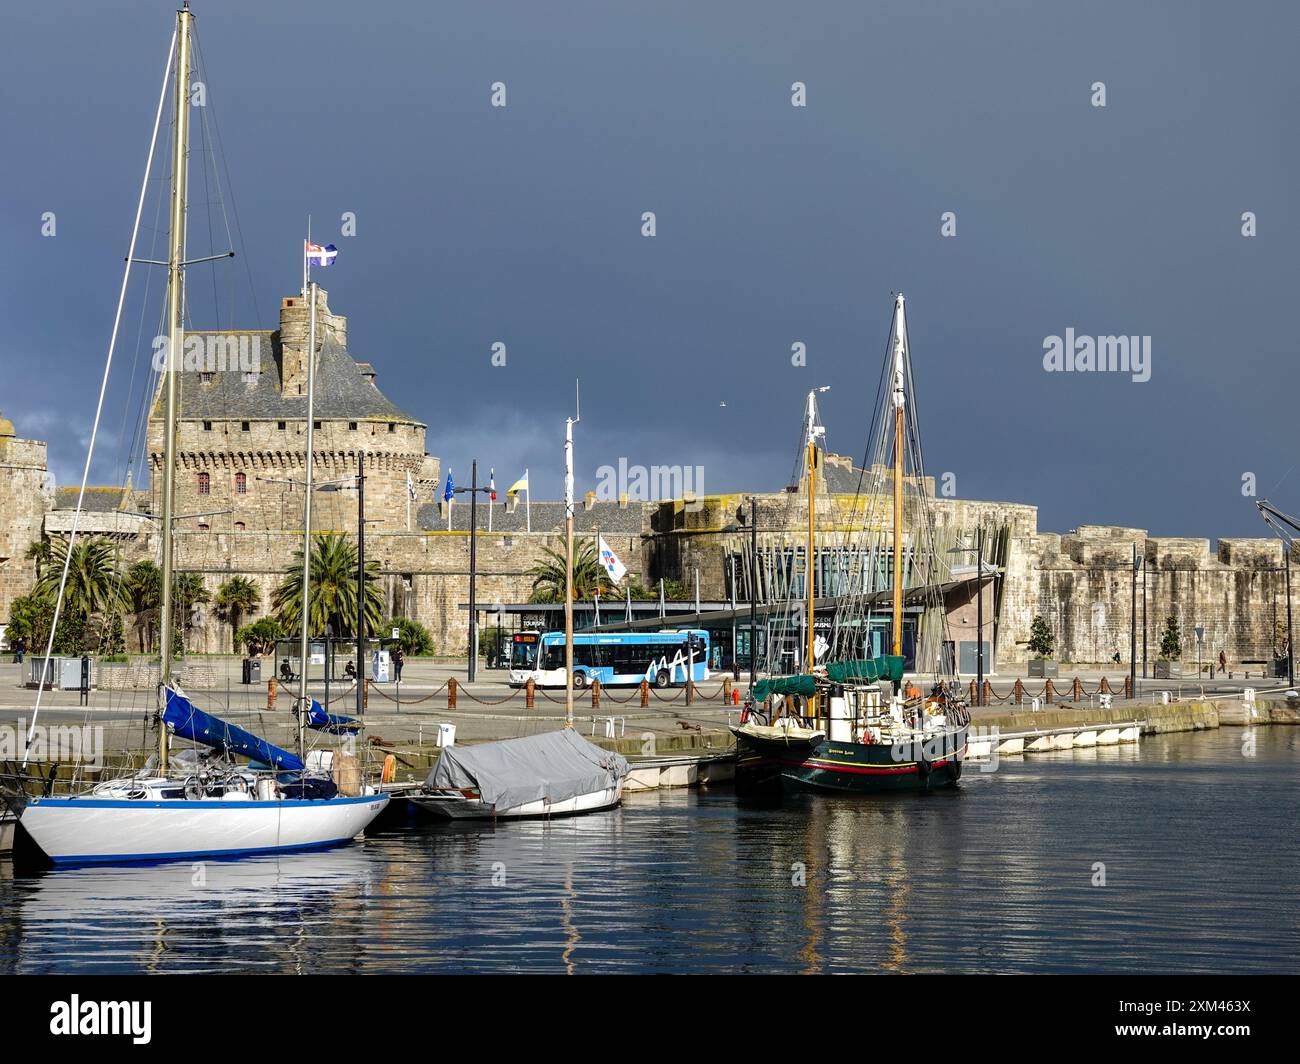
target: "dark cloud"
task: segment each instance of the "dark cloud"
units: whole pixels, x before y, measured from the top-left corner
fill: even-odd
[[[895,289],[907,292],[930,471],[955,473],[960,494],[1038,503],[1044,529],[1107,521],[1184,535],[1264,534],[1239,484],[1248,470],[1281,504],[1300,509],[1300,482],[1291,470],[1294,344],[1290,324],[1296,145],[1288,118],[1300,81],[1290,54],[1298,16],[1285,5],[948,3],[474,4],[249,3],[196,3],[211,106],[223,140],[248,261],[194,270],[190,287],[196,324],[272,325],[279,298],[299,285],[298,243],[307,217],[341,248],[340,263],[322,276],[334,308],[350,317],[353,354],[376,362],[384,392],[430,425],[428,446],[461,474],[474,456],[504,479],[530,466],[538,498],[559,493],[562,430],[577,375],[585,395],[577,448],[581,489],[605,461],[705,465],[708,489],[779,486],[788,477],[804,391],[831,382],[823,409],[834,450],[861,453]],[[5,157],[3,410],[26,432],[40,410],[62,482],[80,473],[76,449],[89,424],[169,30],[167,9],[141,2],[101,6],[38,4],[11,11],[0,51]],[[1071,327],[1080,333],[1152,336],[1152,380],[1042,372],[1042,339]],[[132,435],[122,411],[137,342],[153,335],[157,299],[129,305],[113,392],[113,446]],[[220,207],[193,182],[192,250],[221,249]],[[96,466],[102,480],[126,466],[119,448]],[[358,236],[336,237],[341,212],[357,212]],[[44,210],[58,212],[58,238],[38,236]],[[789,367],[792,342],[807,343],[809,369]],[[507,83],[509,107],[489,108],[492,82]],[[1244,210],[1258,213],[1259,237],[1238,235]],[[789,106],[793,81],[808,83],[808,108]],[[957,237],[940,239],[940,215],[957,212]],[[508,344],[508,368],[489,365],[494,341]],[[658,236],[640,237],[642,211],[656,212]],[[1090,85],[1105,81],[1108,107],[1090,107]]]

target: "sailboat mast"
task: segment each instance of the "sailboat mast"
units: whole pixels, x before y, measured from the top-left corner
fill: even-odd
[[[894,656],[902,656],[903,578],[903,515],[904,435],[906,392],[905,359],[906,355],[906,332],[904,298],[900,293],[896,298],[894,337],[893,400],[894,410],[893,529],[893,583],[892,652]]]
[[[805,457],[809,520],[806,550],[806,670],[811,674],[815,661],[815,625],[814,568],[815,548],[816,506],[815,473],[816,468],[815,407],[815,392],[810,392],[808,396],[806,453]],[[809,718],[816,716],[816,701],[815,696],[809,702]]]
[[[809,392],[807,401],[806,424],[806,450],[805,459],[809,518],[806,554],[806,670],[811,673],[815,664],[815,579],[816,519],[816,496],[817,438],[822,431],[817,425],[816,392],[829,390],[827,385]],[[808,714],[811,719],[817,717],[817,699],[814,695],[808,702]]]
[[[165,710],[166,686],[171,680],[173,630],[173,541],[177,399],[177,377],[184,340],[184,280],[186,203],[189,121],[189,91],[192,18],[187,1],[177,15],[177,33],[178,47],[175,73],[174,108],[176,126],[172,162],[168,262],[168,359],[164,374],[164,444],[162,506],[162,544],[159,711]],[[160,772],[166,772],[168,755],[167,727],[159,721],[157,750]]]

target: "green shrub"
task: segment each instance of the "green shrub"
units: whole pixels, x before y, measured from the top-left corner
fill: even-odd
[[[417,621],[402,617],[395,617],[385,626],[388,631],[396,627],[399,631],[399,642],[404,655],[408,657],[432,655],[434,651],[433,640],[427,629]]]

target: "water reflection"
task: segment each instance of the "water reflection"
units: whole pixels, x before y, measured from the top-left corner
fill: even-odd
[[[364,843],[324,853],[137,868],[68,870],[15,880],[0,862],[0,970],[15,972],[148,972],[684,971],[1295,971],[1300,937],[1298,906],[1288,886],[1300,871],[1293,835],[1300,806],[1296,729],[1257,729],[1253,756],[1244,756],[1241,730],[1155,737],[1138,746],[1102,747],[1003,760],[994,774],[969,771],[955,791],[861,799],[800,798],[773,809],[741,805],[729,791],[665,791],[631,795],[620,810],[556,822],[406,826],[371,835]],[[1094,886],[1098,864],[1104,866],[1106,886]]]

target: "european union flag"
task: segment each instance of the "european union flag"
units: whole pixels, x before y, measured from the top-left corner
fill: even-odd
[[[448,502],[452,501],[454,494],[454,487],[452,474],[449,469],[448,473],[443,497],[444,501]]]

